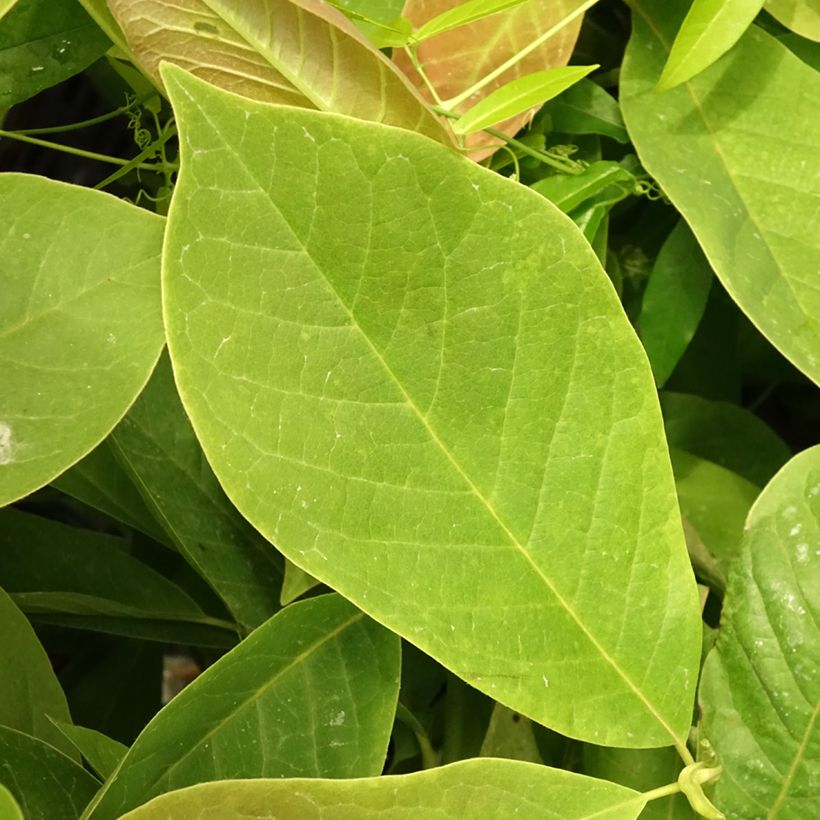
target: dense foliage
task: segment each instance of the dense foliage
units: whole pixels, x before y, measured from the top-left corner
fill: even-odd
[[[0,629],[0,819],[210,818],[506,820],[510,818],[811,818],[819,802],[820,512],[820,5],[806,0],[374,0],[0,0],[0,276]]]

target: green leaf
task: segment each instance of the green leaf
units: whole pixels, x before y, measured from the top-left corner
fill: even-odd
[[[399,641],[337,595],[326,595],[289,606],[264,624],[177,695],[144,729],[84,817],[114,818],[161,793],[210,780],[267,777],[365,777],[382,772],[398,694],[400,654]]]
[[[5,786],[0,783],[0,817],[4,820],[26,820],[19,805],[10,791]],[[9,0],[12,5],[16,0]]]
[[[75,820],[97,791],[100,784],[96,779],[78,764],[52,746],[32,736],[5,726],[0,726],[0,784],[9,790],[23,811],[26,820]]]
[[[683,741],[688,728],[700,634],[696,595],[683,545],[653,385],[642,351],[598,262],[569,220],[541,197],[415,134],[315,112],[285,110],[241,100],[170,67],[165,74],[182,137],[182,165],[165,248],[164,295],[171,356],[181,396],[211,465],[237,508],[295,564],[334,588],[477,688],[517,711],[571,735],[640,746]]]
[[[460,3],[428,20],[413,33],[413,40],[417,43],[441,33],[451,30],[488,17],[519,5],[529,0],[466,0],[466,2]]]
[[[820,43],[820,2],[816,0],[766,0],[765,9],[784,25],[801,36]]]
[[[480,751],[482,757],[502,758],[537,763],[543,762],[537,745],[532,722],[526,718],[500,704],[496,704]]]
[[[810,40],[793,33],[787,33],[778,37],[778,40],[800,59],[805,63],[816,71],[820,72],[820,37],[817,42]]]
[[[583,773],[614,782],[641,792],[647,792],[676,782],[682,768],[681,759],[673,748],[645,750],[608,748],[586,744],[583,749]],[[695,815],[682,793],[650,801],[640,816],[641,820],[691,820]]]
[[[624,145],[630,141],[626,131],[618,102],[594,81],[587,79],[582,79],[542,108],[541,116],[548,116],[550,124],[549,130],[569,134],[598,134],[609,137]]]
[[[127,746],[95,730],[55,720],[53,722],[60,731],[83,757],[94,771],[99,775],[101,780],[105,781],[116,768],[128,750]]]
[[[320,583],[313,577],[291,562],[286,560],[285,562],[284,575],[280,597],[280,602],[282,606],[289,604]]]
[[[351,781],[312,780],[257,780],[211,783],[165,795],[126,815],[122,820],[158,820],[170,817],[196,817],[200,820],[212,820],[232,816],[246,816],[264,820],[414,820],[421,817],[439,820],[509,820],[512,816],[537,817],[541,820],[635,820],[644,804],[640,795],[626,788],[573,773],[517,761],[477,759],[407,775]]]
[[[6,108],[33,96],[42,90],[57,84],[83,70],[105,53],[110,44],[107,38],[74,0],[19,0],[0,11],[0,109]]]
[[[452,126],[455,133],[463,135],[480,131],[497,123],[517,116],[553,98],[599,66],[566,66],[533,73],[515,79],[495,90],[463,114]]]
[[[712,270],[688,226],[681,220],[664,243],[652,269],[643,297],[637,328],[651,364],[657,386],[662,387],[671,374],[693,337],[704,312],[712,284]]]
[[[820,700],[820,633],[817,626],[820,607],[820,447],[814,447],[793,458],[768,484],[749,514],[740,557],[734,564],[723,610],[719,638],[704,667],[699,697],[703,711],[701,734],[712,746],[724,770],[714,790],[714,803],[730,817],[764,816],[798,820],[814,815],[817,803],[816,785],[820,776],[820,730],[816,721]]]
[[[681,513],[694,528],[706,548],[716,560],[721,573],[720,582],[724,581],[729,567],[739,551],[743,528],[749,509],[759,494],[759,488],[740,476],[720,466],[685,452],[672,448],[671,455]]]
[[[815,283],[820,261],[820,213],[815,204],[820,190],[820,118],[804,114],[820,107],[820,76],[759,27],[751,27],[727,57],[685,85],[662,94],[652,92],[676,24],[686,4],[681,0],[636,0],[632,35],[622,69],[622,110],[642,163],[689,223],[717,276],[740,307],[775,347],[816,382],[820,378],[820,292]],[[783,100],[794,98],[795,88],[800,90],[801,105],[783,107]],[[779,112],[775,124],[771,112]]]
[[[743,35],[762,8],[764,0],[694,0],[676,36],[657,86],[657,91],[665,91],[691,79],[725,54]]]
[[[179,620],[216,625],[185,592],[131,554],[125,541],[103,534],[71,527],[55,521],[8,508],[0,511],[0,585],[9,592],[25,612],[62,612],[73,615]]]
[[[111,448],[110,439],[106,439],[84,458],[52,482],[53,487],[123,523],[148,535],[161,543],[169,544],[168,537],[157,523],[131,480],[117,461]]]
[[[340,11],[318,0],[192,0],[183,5],[154,0],[135,3],[130,0],[109,0],[109,6],[145,72],[160,85],[159,64],[163,61],[179,64],[214,84],[253,99],[341,113],[411,129],[449,144],[449,137],[427,105],[392,63],[373,46]]]
[[[403,0],[329,0],[331,4],[345,13],[362,33],[378,48],[401,46],[408,42],[412,31],[412,24],[402,16]]]
[[[0,678],[0,724],[32,735],[46,741],[67,754],[74,755],[73,748],[49,720],[49,716],[67,722],[71,720],[65,696],[53,670],[50,661],[29,622],[6,593],[0,588],[0,668],[4,671]]]
[[[279,593],[282,581],[282,560],[272,545],[261,537],[236,510],[224,494],[206,460],[178,397],[168,358],[163,356],[145,389],[110,438],[111,446],[134,480],[154,514],[184,557],[221,597],[232,614],[243,627],[251,629],[268,619],[279,607]]]
[[[0,258],[13,261],[6,276],[0,310],[0,354],[4,388],[0,395],[0,506],[20,498],[49,482],[92,450],[115,426],[148,379],[164,341],[159,290],[159,257],[165,220],[105,193],[21,174],[1,174],[0,193],[6,216],[0,238]]]
[[[693,395],[664,391],[660,396],[667,438],[670,446],[684,450],[733,471],[759,487],[763,486],[790,457],[790,450],[780,437],[764,422],[747,409],[722,401],[715,401]]]
[[[19,0],[0,0],[0,20],[7,14],[9,10],[14,7]]]
[[[608,161],[598,161],[592,163],[580,173],[575,175],[556,174],[534,182],[530,187],[551,201],[564,212],[568,213],[581,205],[584,201],[601,193],[611,186],[629,184],[631,188],[632,176],[616,162]]]

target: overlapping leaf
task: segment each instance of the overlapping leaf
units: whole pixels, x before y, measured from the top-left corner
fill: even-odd
[[[820,608],[820,447],[815,447],[794,457],[769,483],[749,514],[742,552],[730,577],[717,645],[705,661],[699,696],[703,710],[701,736],[710,742],[724,770],[715,788],[714,803],[730,817],[765,817],[801,820],[815,813],[820,762],[820,727],[816,721],[820,705],[820,682],[816,673],[820,662],[820,633],[817,626]]]
[[[766,0],[765,9],[784,25],[803,37],[820,42],[820,4],[815,0]]]
[[[420,44],[417,53],[426,75],[442,99],[447,100],[457,96],[526,47],[539,35],[554,27],[581,4],[581,0],[531,0],[502,13],[438,35]],[[453,110],[462,113],[505,83],[534,71],[563,66],[568,62],[580,28],[580,15],[514,66]],[[462,0],[406,0],[403,14],[417,26],[459,4]],[[405,53],[397,51],[393,59],[429,100],[429,92]],[[512,136],[531,118],[530,111],[498,125],[498,129]],[[476,134],[466,140],[468,145],[476,146],[500,143],[484,134]],[[487,151],[475,150],[476,160],[486,155]]]
[[[653,91],[676,29],[688,3],[683,0],[635,0],[633,33],[623,65],[621,103],[626,123],[642,162],[687,220],[717,275],[744,312],[782,353],[815,381],[820,380],[820,213],[816,205],[820,187],[820,118],[804,114],[820,108],[820,76],[764,31],[753,25],[728,55],[687,83],[661,95]],[[795,102],[784,107],[785,98]]]
[[[484,820],[508,820],[514,816],[537,817],[541,820],[634,820],[644,805],[638,793],[626,788],[573,773],[517,761],[493,760],[471,760],[409,775],[348,781],[312,780],[261,780],[210,783],[165,795],[126,815],[122,820],[158,820],[170,817],[195,817],[199,820],[218,820],[231,816],[243,816],[266,820],[415,820],[421,817],[437,820],[464,820],[469,817]]]
[[[32,736],[0,724],[0,784],[8,789],[23,811],[26,820],[75,820],[96,792],[100,783],[80,765],[49,744]]]
[[[0,363],[3,373],[3,389],[0,393],[0,506],[42,487],[89,452],[110,432],[147,381],[164,341],[159,294],[159,257],[165,220],[104,193],[22,174],[0,175],[0,194],[6,214],[0,238],[0,254],[5,266],[3,298],[0,302]]]
[[[207,463],[177,394],[168,358],[163,357],[142,394],[110,438],[111,445],[131,474],[173,542],[190,563],[221,597],[239,623],[249,629],[259,625],[277,611],[283,571],[281,556],[242,517],[225,496]]]
[[[338,596],[329,594],[287,607],[254,632],[175,697],[145,728],[84,816],[98,820],[114,818],[163,792],[206,781],[232,778],[289,777],[362,777],[376,775],[382,771],[398,693],[400,653],[399,640]]]
[[[169,224],[164,271],[167,329],[180,394],[212,466],[233,502],[287,557],[498,700],[567,734],[635,746],[680,743],[687,732],[699,641],[698,605],[682,541],[654,392],[643,354],[596,259],[571,223],[544,199],[410,133],[314,112],[277,109],[228,95],[174,68],[165,73],[183,140],[182,169]]]
[[[108,39],[83,10],[75,0],[18,0],[14,4],[0,3],[0,109],[7,108],[14,104],[27,99],[83,70],[106,51],[110,44]]]
[[[163,0],[110,0],[109,5],[145,71],[158,83],[160,61],[172,62],[219,86],[254,99],[335,112],[409,128],[444,142],[449,139],[420,96],[392,65],[338,10],[318,0],[178,0],[172,4]]]
[[[0,588],[0,623],[2,630],[0,645],[0,667],[4,671],[0,677],[0,724],[40,738],[67,754],[77,756],[72,747],[50,721],[49,717],[71,722],[65,696],[53,671],[49,659],[26,618],[4,591]]]

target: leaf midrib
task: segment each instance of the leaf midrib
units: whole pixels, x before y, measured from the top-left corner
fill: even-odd
[[[358,332],[376,357],[412,412],[427,431],[434,443],[451,464],[470,490],[485,508],[514,547],[600,655],[634,694],[647,711],[669,735],[678,751],[685,757],[689,755],[684,739],[678,736],[652,703],[594,636],[577,613],[533,559],[529,552],[505,523],[492,505],[460,465],[407,392],[376,346],[358,322],[349,308],[279,208],[268,190],[260,183],[249,166],[233,144],[225,143],[227,147],[282,221],[287,227],[293,239],[331,291],[339,305],[348,317],[351,324]],[[219,128],[210,118],[208,114],[188,93],[184,91],[216,134],[221,135]]]

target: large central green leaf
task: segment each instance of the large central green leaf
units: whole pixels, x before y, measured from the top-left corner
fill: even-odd
[[[424,138],[388,127],[315,112],[273,107],[234,97],[170,67],[164,75],[182,134],[182,169],[170,217],[164,257],[164,293],[170,350],[180,393],[210,462],[232,501],[288,558],[497,700],[569,735],[630,747],[682,743],[688,729],[700,633],[695,590],[683,545],[657,402],[646,360],[597,259],[569,220],[537,194],[494,175]]]

